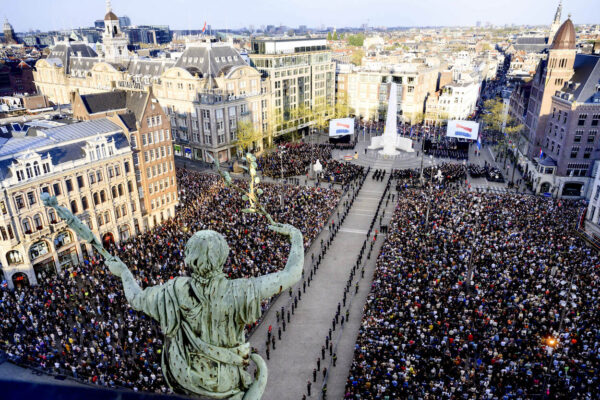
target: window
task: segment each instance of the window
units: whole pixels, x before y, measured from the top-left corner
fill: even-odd
[[[576,158],[579,151],[579,147],[577,146],[573,146],[571,149],[571,153],[570,157],[572,158]]]
[[[82,200],[82,206],[83,210],[87,210],[89,207],[88,201],[86,196],[82,197],[81,202]]]
[[[117,190],[116,186],[113,186],[111,189],[112,193],[112,197],[115,198],[119,197],[118,196]]]
[[[31,222],[29,219],[30,218],[24,218],[22,222],[23,229],[25,234],[30,234],[32,233],[32,229]]]
[[[115,176],[120,176],[121,172],[120,171],[120,166],[116,165],[114,168]]]
[[[43,225],[42,221],[41,216],[40,214],[35,214],[33,218],[33,222],[36,229],[36,230],[40,231],[39,230],[43,229]]]
[[[55,183],[54,185],[53,183],[53,191],[55,196],[59,196],[61,194],[61,190],[60,185],[59,183]]]
[[[57,221],[56,214],[54,209],[50,209],[48,212],[48,215],[50,223],[54,224],[58,222]]]
[[[592,143],[594,142],[596,137],[597,131],[589,131],[588,135],[587,140],[588,143]]]
[[[40,174],[40,170],[39,165],[37,161],[36,160],[33,164],[34,172],[35,176],[39,176]]]
[[[74,200],[72,200],[70,204],[71,210],[72,213],[75,214],[78,212],[77,202]]]
[[[124,170],[127,175],[130,171],[130,167],[129,162],[125,161],[127,162],[124,162]]]
[[[36,202],[36,197],[34,192],[28,192],[27,194],[28,204],[30,205],[34,205]]]
[[[106,200],[106,193],[103,189],[100,193],[100,199],[103,204]]]
[[[600,119],[600,114],[594,114],[592,118],[591,126],[598,126]]]
[[[584,158],[589,159],[591,154],[593,150],[593,147],[586,147],[584,151]]]
[[[135,135],[131,135],[130,137],[131,143],[131,147],[135,149],[137,146],[137,140]]]
[[[580,133],[577,133],[581,131],[578,131],[574,137],[574,143],[578,143],[581,142],[581,139],[582,137]]]
[[[97,181],[100,182],[104,179],[103,178],[101,171],[97,171],[96,173]]]
[[[21,209],[25,208],[25,203],[22,195],[18,195],[14,198],[17,209]]]
[[[143,146],[146,146],[147,144],[147,139],[146,134],[142,134],[142,142]]]
[[[109,179],[114,177],[114,171],[112,166],[109,166],[108,169],[108,173]]]
[[[73,191],[73,185],[71,179],[67,179],[65,182],[68,193],[69,192]]]
[[[99,195],[97,192],[93,194],[93,199],[94,205],[98,205],[100,202]]]
[[[80,189],[84,187],[84,181],[83,176],[77,176],[77,180],[78,186]]]
[[[587,118],[587,114],[580,114],[579,117],[578,122],[578,126],[584,126]]]

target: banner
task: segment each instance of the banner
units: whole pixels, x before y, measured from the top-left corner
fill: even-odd
[[[479,131],[479,123],[473,121],[453,120],[448,120],[447,127],[447,132],[446,136],[451,137],[472,140],[477,140]]]
[[[350,135],[354,134],[354,118],[344,118],[342,119],[331,119],[329,127],[329,137],[334,137]]]

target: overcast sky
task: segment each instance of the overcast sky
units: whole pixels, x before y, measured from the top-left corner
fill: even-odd
[[[479,21],[497,24],[549,24],[552,20],[559,0],[254,0],[201,1],[197,0],[112,0],[113,11],[119,16],[129,16],[133,24],[142,25],[147,24],[168,25],[173,29],[200,29],[205,20],[214,28],[237,28],[252,25],[256,28],[269,24],[291,26],[306,25],[310,27],[331,26],[339,27],[356,26],[367,23],[371,26],[424,26],[431,25],[458,26],[470,26]],[[103,19],[106,5],[104,0],[0,0],[2,17],[7,17],[17,32],[39,29],[43,31],[91,26],[96,19]],[[570,12],[575,24],[600,23],[600,0],[565,0],[563,7],[563,21]]]

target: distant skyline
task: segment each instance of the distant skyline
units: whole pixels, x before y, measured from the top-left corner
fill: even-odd
[[[495,25],[513,24],[520,25],[550,25],[559,0],[416,0],[328,0],[261,0],[254,2],[231,0],[227,2],[202,2],[186,0],[112,0],[112,8],[116,15],[130,17],[133,25],[169,25],[171,29],[201,29],[205,21],[214,28],[236,29],[253,25],[255,29],[265,25],[283,25],[296,28],[300,25],[311,27],[330,26],[338,28],[366,24],[371,26],[474,26],[478,20],[483,24],[489,22]],[[2,17],[6,17],[17,32],[26,32],[30,30],[61,30],[93,26],[94,21],[104,17],[106,8],[104,0],[28,0],[10,1],[6,0],[4,4]],[[600,0],[564,0],[562,20],[571,13],[574,24],[600,24]]]

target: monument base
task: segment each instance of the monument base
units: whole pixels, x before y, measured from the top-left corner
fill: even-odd
[[[385,155],[392,156],[400,154],[399,150],[403,152],[410,153],[414,152],[412,140],[408,138],[402,137],[391,138],[385,136],[375,137],[371,139],[371,145],[367,148],[373,150],[380,149],[379,154]]]

